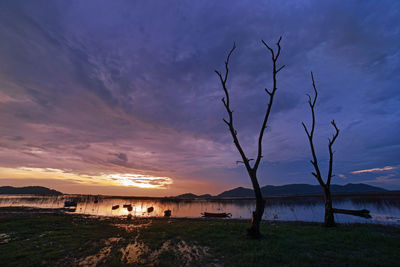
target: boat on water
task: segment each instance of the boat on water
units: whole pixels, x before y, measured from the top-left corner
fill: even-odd
[[[164,213],[164,217],[170,217],[171,215],[171,210],[165,210]]]
[[[123,208],[125,208],[129,211],[132,211],[133,209],[132,204],[125,204],[124,203]]]
[[[77,207],[77,202],[73,201],[68,201],[68,200],[64,202],[64,207],[68,208],[73,207]]]
[[[119,205],[113,205],[112,208],[112,210],[115,210],[119,208]]]
[[[211,217],[218,218],[229,218],[233,215],[230,213],[214,213],[208,212],[205,212],[201,213],[202,217],[208,217],[213,218]]]

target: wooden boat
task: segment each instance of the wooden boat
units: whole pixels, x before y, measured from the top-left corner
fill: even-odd
[[[76,212],[76,207],[69,207],[65,208],[65,211],[70,212]]]
[[[119,208],[119,205],[113,205],[112,208],[112,210],[115,210]]]
[[[154,211],[154,208],[153,207],[149,207],[148,209],[147,207],[147,212],[150,213]]]
[[[233,215],[230,213],[214,213],[208,212],[204,212],[200,214],[204,217],[208,217],[223,218],[229,218]]]
[[[170,217],[171,215],[171,210],[165,210],[164,213],[164,217]]]
[[[132,211],[133,207],[132,209],[132,204],[125,204],[124,203],[123,208],[127,208],[128,211]]]
[[[77,207],[77,203],[74,201],[68,201],[68,200],[64,202],[64,207],[69,207],[67,208],[72,207]]]

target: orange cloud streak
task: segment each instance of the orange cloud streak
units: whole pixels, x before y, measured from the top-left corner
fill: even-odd
[[[353,174],[368,173],[372,172],[387,171],[395,169],[395,168],[391,166],[387,166],[383,168],[377,168],[367,169],[354,171],[350,172]]]

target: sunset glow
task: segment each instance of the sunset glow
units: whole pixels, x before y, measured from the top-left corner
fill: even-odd
[[[38,179],[49,179],[70,180],[76,183],[89,185],[94,184],[105,186],[121,186],[151,189],[165,189],[173,183],[172,179],[167,177],[157,177],[149,175],[137,174],[114,174],[92,175],[88,175],[75,173],[65,170],[50,168],[34,168],[30,167],[8,168],[0,168],[0,176],[16,179],[29,179],[33,180]]]
[[[139,188],[164,189],[169,185],[172,184],[172,179],[167,177],[155,177],[146,175],[134,174],[112,174],[108,175],[102,176],[125,186],[131,186]]]

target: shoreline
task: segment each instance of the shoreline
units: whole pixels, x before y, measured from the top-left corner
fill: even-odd
[[[85,214],[70,212],[64,208],[56,209],[52,209],[28,207],[0,207],[0,218],[9,216],[38,215],[45,214],[50,215],[54,214],[55,215],[71,216],[81,218],[103,220],[119,220],[130,222],[128,221],[143,220],[154,220],[167,221],[172,220],[195,221],[209,221],[242,222],[250,222],[252,218],[229,218],[207,217],[181,217],[143,216],[133,216],[128,219],[128,215],[114,216],[109,216]],[[306,225],[323,225],[322,222],[309,221],[295,220],[297,221],[281,220],[262,220],[262,224],[283,224]],[[390,223],[368,222],[354,222],[346,223],[336,222],[337,225],[349,226],[354,225],[368,225],[383,226],[396,227],[400,229],[400,224]]]

